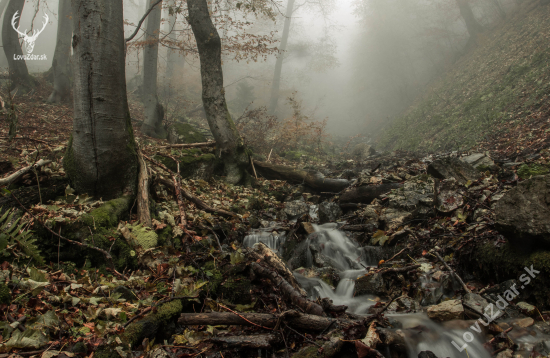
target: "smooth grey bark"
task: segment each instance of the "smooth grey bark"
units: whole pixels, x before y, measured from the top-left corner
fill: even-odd
[[[207,0],[188,0],[189,21],[196,40],[201,64],[202,97],[208,123],[217,145],[217,151],[224,163],[225,176],[228,183],[236,184],[242,181],[246,176],[246,168],[249,164],[249,156],[243,141],[239,134],[227,108],[223,83],[223,77],[221,55],[221,40],[219,34],[210,17]]]
[[[144,71],[143,92],[142,94],[145,107],[146,117],[144,122],[140,130],[146,135],[157,138],[166,138],[166,132],[162,125],[162,121],[164,117],[164,110],[158,99],[157,87],[158,67],[158,55],[160,26],[161,20],[162,2],[155,6],[148,16],[147,20],[146,35],[146,39],[147,43],[144,49]],[[151,0],[149,4],[154,4],[155,0]]]
[[[9,0],[4,16],[2,27],[2,39],[4,52],[8,61],[10,76],[12,87],[21,86],[28,89],[28,88],[32,87],[33,82],[28,70],[25,60],[20,57],[17,61],[13,56],[22,56],[23,54],[22,49],[19,42],[18,33],[13,29],[11,23],[14,15],[18,10],[19,18],[15,21],[15,26],[18,26],[21,18],[21,16],[25,2],[25,0]]]
[[[66,100],[70,96],[71,90],[71,76],[72,76],[70,63],[72,30],[72,19],[71,21],[72,9],[71,0],[59,0],[58,13],[58,21],[57,40],[52,65],[54,80],[53,91],[47,101],[50,103],[59,103]]]
[[[9,0],[2,0],[0,3],[0,16],[2,15],[6,7],[9,2]]]
[[[468,0],[456,0],[457,5],[459,8],[462,17],[465,22],[471,41],[476,41],[477,35],[483,31],[483,28],[475,18],[472,10],[469,4],[468,5]]]
[[[294,10],[294,6],[295,0],[289,0],[287,6],[284,25],[279,52],[277,57],[274,75],[272,83],[271,93],[269,107],[269,114],[273,115],[277,108],[279,96],[280,85],[282,69],[284,58],[284,53],[286,49],[288,40],[291,22],[291,18]]]
[[[74,33],[72,43],[74,57],[73,61],[74,77],[74,117],[72,134],[64,160],[64,168],[74,188],[80,193],[86,193],[106,200],[129,194],[136,194],[138,171],[138,160],[127,100],[125,74],[125,44],[123,24],[123,0],[73,0],[73,25]]]

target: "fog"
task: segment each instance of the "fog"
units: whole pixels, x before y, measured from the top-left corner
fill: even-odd
[[[301,104],[301,111],[316,121],[326,120],[326,130],[333,136],[372,136],[406,110],[438,76],[458,60],[469,44],[470,36],[463,16],[457,5],[461,0],[414,0],[405,2],[394,0],[296,0],[292,14],[287,47],[284,52],[276,115],[281,120],[293,114],[288,97]],[[246,110],[269,106],[275,66],[284,24],[287,1],[268,1],[258,0],[239,2],[222,0],[209,3],[224,46],[223,57],[224,82],[230,111],[236,119]],[[191,30],[185,18],[187,9],[182,1],[164,1],[161,27],[158,77],[161,100],[167,108],[167,119],[181,119],[201,104],[200,65]],[[34,54],[44,54],[48,60],[26,61],[31,73],[44,72],[51,68],[55,48],[58,18],[58,0],[27,0],[21,18],[20,31],[41,28],[45,14],[49,17],[48,24],[36,42]],[[517,5],[515,0],[473,0],[467,3],[479,24],[489,28],[502,19],[502,14],[511,13]],[[139,90],[142,71],[145,22],[135,38],[127,45],[127,82],[129,92]],[[124,0],[125,35],[130,37],[147,8],[146,0]],[[178,12],[176,25],[170,30],[170,11]],[[7,71],[6,55],[0,54],[0,66]],[[174,74],[166,78],[169,61],[174,67]]]

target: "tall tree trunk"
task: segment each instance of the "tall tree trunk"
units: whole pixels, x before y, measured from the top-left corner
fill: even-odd
[[[459,8],[462,17],[465,22],[471,41],[476,41],[478,34],[483,31],[482,27],[475,18],[472,10],[469,4],[468,5],[468,0],[456,0],[457,5]]]
[[[167,60],[166,79],[169,85],[173,83],[174,79],[174,70],[177,65],[179,65],[179,59],[180,55],[177,50],[169,48],[168,51]],[[176,32],[175,33],[176,27],[177,13],[175,12],[176,4],[176,0],[169,0],[168,3],[169,9],[172,9],[174,11],[169,15],[168,28],[168,38],[171,43],[175,43],[177,39]]]
[[[246,176],[245,168],[249,165],[249,158],[248,153],[227,108],[223,83],[223,77],[221,57],[221,41],[219,34],[210,17],[207,0],[188,0],[189,20],[197,43],[201,66],[202,94],[203,104],[211,131],[216,141],[218,150],[224,162],[226,181],[233,184],[241,182]]]
[[[47,102],[54,103],[58,103],[64,101],[69,97],[71,90],[71,74],[70,59],[71,52],[72,22],[71,18],[72,11],[71,0],[59,0],[58,15],[58,20],[57,41],[52,64],[54,79],[54,87],[53,91],[49,97]]]
[[[15,26],[18,26],[21,19],[21,16],[25,2],[25,0],[10,0],[5,12],[2,28],[2,39],[4,51],[8,61],[10,76],[12,87],[18,86],[29,89],[33,83],[31,76],[29,74],[25,60],[22,59],[23,53],[19,41],[18,34],[12,27],[12,19],[16,12],[18,11],[19,18],[15,21]]]
[[[506,19],[507,15],[499,1],[500,0],[491,0],[491,1],[496,8],[497,11],[499,15],[502,19]]]
[[[291,22],[291,18],[294,10],[294,6],[295,0],[288,0],[283,31],[279,52],[277,57],[274,75],[273,79],[269,107],[269,114],[273,115],[277,108],[279,96],[280,85],[282,68],[283,64],[284,57],[284,53],[286,49],[288,40]]]
[[[137,186],[138,160],[127,100],[125,74],[125,44],[123,24],[123,0],[73,0],[73,24],[74,34],[72,43],[74,54],[74,117],[72,134],[64,160],[64,167],[74,187],[78,192],[109,199],[126,194],[135,194]]]
[[[162,5],[162,1],[152,10],[147,19],[146,38],[147,44],[144,49],[144,72],[143,95],[143,99],[145,106],[146,118],[141,128],[142,132],[150,137],[162,138],[166,138],[166,132],[163,127],[162,122],[164,115],[164,110],[158,99],[157,89],[159,36],[161,19]],[[152,6],[156,1],[152,0],[149,2]]]

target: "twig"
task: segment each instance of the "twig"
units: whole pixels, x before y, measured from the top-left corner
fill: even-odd
[[[273,147],[270,152],[266,161],[267,162],[271,161],[270,160],[271,155],[273,151]]]
[[[163,1],[161,0],[157,0],[148,10],[143,16],[140,20],[134,32],[126,40],[125,38],[125,42],[129,42],[130,41],[136,36],[140,29],[143,23],[152,10],[160,3]]]
[[[391,261],[406,250],[406,248],[403,249],[388,260],[385,261],[387,262]]]
[[[210,147],[214,147],[216,146],[216,142],[211,141],[209,142],[198,143],[184,144],[173,144],[171,145],[158,147],[159,149],[176,148],[195,148]]]
[[[463,281],[458,275],[444,260],[439,254],[438,252],[434,251],[435,256],[440,260],[447,269],[448,270],[451,272],[460,283],[464,289],[467,293],[471,293],[471,291],[466,285]]]
[[[56,233],[49,228],[41,221],[37,218],[17,199],[12,192],[11,195],[17,202],[21,207],[26,212],[36,221],[47,230],[51,233],[59,238],[64,240],[72,244],[101,252],[105,257],[110,266],[114,269],[114,264],[112,256],[106,251],[97,247],[76,241],[71,240],[64,237]]]
[[[256,179],[258,179],[258,177],[255,169],[254,162],[254,161],[251,157],[251,165]]]

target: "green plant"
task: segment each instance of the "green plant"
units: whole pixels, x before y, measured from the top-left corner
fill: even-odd
[[[14,251],[17,249],[26,256],[30,258],[37,264],[43,264],[43,259],[38,248],[35,244],[36,240],[32,235],[32,231],[25,227],[27,223],[21,223],[21,217],[14,219],[14,211],[6,211],[0,218],[0,253],[5,256],[17,256],[21,254],[14,254]]]

